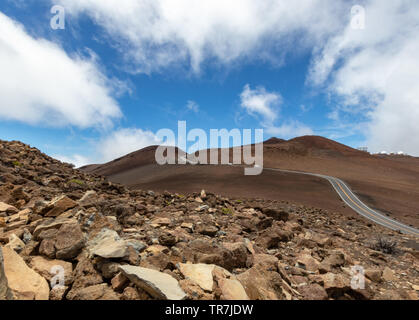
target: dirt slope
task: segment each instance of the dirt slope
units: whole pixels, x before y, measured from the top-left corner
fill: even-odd
[[[400,156],[387,156],[371,155],[325,138],[316,136],[305,136],[289,140],[273,138],[264,143],[264,167],[286,169],[324,174],[338,177],[348,182],[358,196],[370,206],[412,226],[419,227],[419,220],[417,208],[419,208],[419,158]],[[113,181],[126,184],[131,187],[147,188],[160,190],[169,189],[174,192],[183,192],[190,190],[188,186],[196,181],[205,183],[205,189],[232,196],[247,196],[249,193],[264,199],[283,199],[283,194],[295,201],[309,205],[322,206],[347,213],[330,187],[324,184],[312,186],[313,178],[303,177],[296,175],[283,175],[279,178],[271,172],[255,177],[244,177],[242,171],[232,169],[227,166],[186,166],[182,168],[175,166],[155,167],[154,153],[155,147],[150,147],[131,154],[104,165],[95,165],[84,169],[89,172],[104,175]],[[229,161],[233,162],[233,149],[229,149]],[[206,149],[208,160],[210,151]]]

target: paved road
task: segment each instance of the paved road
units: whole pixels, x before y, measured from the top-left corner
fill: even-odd
[[[419,230],[394,220],[381,213],[374,210],[370,208],[365,204],[355,195],[347,184],[343,181],[337,178],[329,176],[318,174],[287,170],[268,168],[264,168],[264,170],[278,171],[283,172],[291,173],[302,174],[319,177],[328,180],[344,202],[351,208],[356,212],[362,216],[378,224],[396,231],[399,231],[403,233],[412,235],[419,236]]]

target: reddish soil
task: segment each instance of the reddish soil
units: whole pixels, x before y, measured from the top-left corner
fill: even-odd
[[[419,158],[400,156],[387,156],[371,155],[325,138],[312,136],[306,136],[287,141],[275,138],[269,140],[264,143],[264,167],[277,168],[325,174],[341,178],[347,182],[358,196],[368,205],[412,226],[419,227]],[[244,176],[243,169],[229,166],[159,166],[155,164],[154,155],[155,147],[149,147],[103,165],[96,165],[85,167],[86,171],[108,176],[110,180],[123,183],[131,187],[183,193],[196,192],[203,188],[216,193],[232,197],[242,197],[292,201],[311,206],[352,214],[351,210],[343,207],[342,203],[327,182],[320,179],[293,174],[286,174],[264,171],[262,175],[253,177]],[[230,149],[230,160],[232,163],[232,149]]]

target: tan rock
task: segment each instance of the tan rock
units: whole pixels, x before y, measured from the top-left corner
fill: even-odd
[[[374,282],[379,283],[382,281],[382,274],[381,270],[375,269],[366,269],[365,272],[365,276],[369,279]]]
[[[64,299],[65,294],[68,290],[68,287],[64,286],[64,287],[59,286],[55,286],[50,292],[49,300],[54,301],[59,301]]]
[[[259,266],[255,266],[242,273],[236,276],[238,281],[242,284],[248,296],[251,300],[281,300],[285,298],[285,296],[282,290],[282,279],[280,275],[276,272],[272,271],[267,271]]]
[[[7,276],[6,278],[4,267],[4,263],[2,247],[0,247],[0,301],[3,300],[12,300],[13,296],[11,291],[8,285]]]
[[[48,219],[44,222],[43,222],[36,227],[33,233],[34,238],[38,240],[38,236],[43,232],[52,229],[56,229],[58,230],[62,225],[67,224],[72,224],[76,223],[76,220],[70,219],[64,219],[60,217],[56,219]]]
[[[166,254],[170,252],[169,248],[166,247],[161,245],[151,245],[145,249],[145,252],[155,255],[162,253],[164,253]]]
[[[55,198],[50,202],[43,212],[45,212],[44,216],[49,217],[57,217],[66,211],[71,209],[77,206],[77,203],[65,195],[63,195]]]
[[[87,247],[92,257],[93,256],[98,256],[109,259],[114,258],[122,258],[128,255],[128,246],[126,242],[120,238],[116,231],[104,228],[97,234],[95,238],[88,242],[88,246]]]
[[[56,258],[55,257],[56,250],[55,247],[55,239],[43,239],[39,247],[39,252],[40,254],[52,259]]]
[[[15,208],[15,207],[3,202],[0,202],[0,213],[3,212],[7,213],[8,215],[13,214],[19,212],[19,210]]]
[[[385,267],[382,274],[382,278],[386,281],[393,281],[397,280],[397,276],[396,278],[394,271],[387,267]]]
[[[111,281],[112,288],[117,291],[118,291],[122,290],[129,280],[128,279],[122,272],[119,272]]]
[[[328,290],[329,289],[342,289],[348,287],[350,287],[349,279],[345,277],[341,274],[328,273],[321,276],[322,279],[324,284],[324,289]]]
[[[160,226],[169,226],[171,224],[171,220],[168,218],[157,218],[155,219],[151,222],[154,226],[154,224]]]
[[[25,221],[27,224],[29,217],[29,213],[30,215],[31,211],[30,209],[25,209],[15,214],[8,217],[8,221],[9,223],[19,221]]]
[[[16,252],[20,252],[24,249],[25,245],[25,243],[18,237],[14,234],[11,234],[9,237],[9,241],[7,245],[6,246],[16,251]]]
[[[18,229],[24,227],[27,223],[26,221],[22,220],[18,221],[16,221],[11,223],[7,223],[5,227],[4,226],[4,231],[6,232]]]
[[[49,296],[49,287],[47,282],[43,277],[27,266],[23,259],[12,249],[5,247],[3,249],[5,275],[7,279],[9,287],[15,299],[20,300],[48,300]]]
[[[31,268],[42,276],[50,282],[57,274],[58,267],[63,271],[64,283],[66,285],[72,283],[73,278],[72,274],[73,270],[72,263],[60,260],[53,260],[47,259],[41,256],[36,256],[31,259],[30,264]]]
[[[319,268],[320,263],[310,255],[308,254],[303,254],[299,256],[298,257],[296,266],[312,272],[317,272]]]
[[[245,238],[244,241],[244,243],[249,252],[253,255],[255,254],[255,251],[252,243],[249,239]]]
[[[191,232],[193,232],[193,223],[183,223],[182,222],[181,227],[187,229]]]
[[[221,290],[222,294],[221,299],[226,300],[249,300],[249,298],[241,283],[237,280],[233,279],[221,279],[217,282]]]
[[[328,295],[325,289],[318,284],[309,284],[298,288],[298,290],[301,294],[303,296],[304,300],[326,300],[328,299]]]
[[[72,224],[63,224],[60,228],[57,235],[55,244],[56,252],[56,259],[71,259],[77,256],[81,250],[84,246],[85,241],[84,236],[78,223]]]
[[[74,290],[68,293],[66,298],[69,300],[119,300],[119,296],[105,283],[96,285],[80,289]]]
[[[149,269],[133,266],[127,265],[125,266],[121,266],[120,269],[128,279],[140,288],[144,290],[153,297],[157,299],[170,300],[182,300],[186,298],[185,292],[181,289],[177,280],[168,274]]]
[[[213,271],[216,265],[204,264],[184,264],[180,263],[178,266],[179,270],[183,276],[187,279],[192,281],[199,285],[203,290],[207,291],[212,292],[214,283],[213,278]]]

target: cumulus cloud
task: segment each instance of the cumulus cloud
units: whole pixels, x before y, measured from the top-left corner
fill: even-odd
[[[280,125],[275,125],[280,113],[280,106],[283,100],[281,94],[277,92],[268,92],[265,87],[260,86],[255,89],[251,89],[250,85],[246,84],[240,96],[241,102],[241,107],[250,115],[258,117],[260,120],[260,125],[264,128],[266,133],[283,138],[291,138],[297,136],[308,135],[314,132],[307,126],[295,120],[285,121]]]
[[[251,89],[249,84],[246,84],[240,96],[241,100],[241,107],[245,109],[249,114],[254,115],[258,115],[262,117],[264,125],[270,125],[277,119],[279,111],[279,106],[282,102],[282,98],[280,94],[275,92],[268,92],[264,87],[260,86],[255,89]]]
[[[0,95],[1,99],[0,110],[0,119],[20,121],[26,123],[53,127],[69,125],[85,128],[94,126],[99,127],[110,127],[113,121],[121,116],[120,108],[112,96],[114,83],[119,89],[121,82],[112,83],[98,68],[92,59],[85,59],[79,56],[70,57],[62,48],[52,42],[42,39],[33,38],[27,33],[24,27],[0,12]]]
[[[159,145],[162,143],[153,132],[135,128],[125,128],[114,131],[99,141],[97,145],[98,162],[107,162],[151,145]]]
[[[189,65],[194,72],[199,72],[204,61],[212,61],[227,65],[239,59],[253,58],[275,60],[275,56],[280,56],[280,61],[284,53],[297,51],[299,47],[309,47],[333,33],[340,25],[345,6],[334,0],[305,0],[281,2],[274,0],[257,1],[253,0],[179,0],[175,1],[171,0],[50,0],[55,4],[63,5],[68,13],[76,17],[85,14],[89,16],[98,24],[103,27],[119,46],[122,52],[127,53],[127,61],[134,61],[137,71],[148,73],[170,66]]]
[[[418,36],[419,32],[419,2],[411,0],[389,1],[372,0],[365,3],[366,25],[365,30],[353,30],[348,22],[346,29],[329,39],[325,45],[317,51],[309,73],[308,82],[316,86],[323,86],[331,93],[338,105],[337,109],[341,114],[352,115],[363,118],[367,123],[363,132],[366,137],[366,142],[372,151],[389,150],[404,150],[412,154],[419,155],[419,80],[419,61],[417,57],[419,50]],[[336,109],[333,114],[337,114]]]

